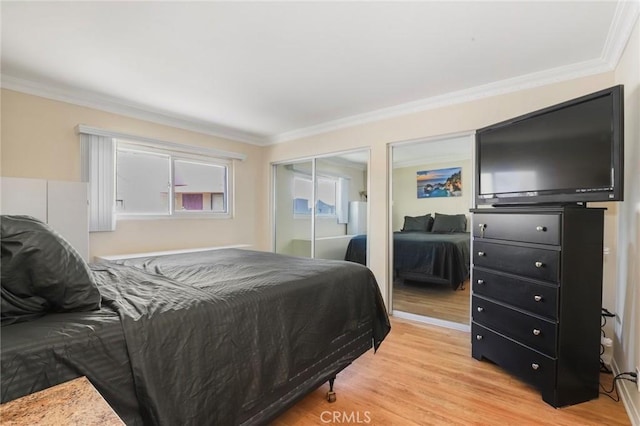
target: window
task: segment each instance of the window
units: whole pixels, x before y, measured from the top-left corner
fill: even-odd
[[[116,154],[116,212],[130,214],[165,215],[170,213],[168,190],[170,179],[170,156],[123,149],[119,147]]]
[[[221,213],[227,213],[227,199],[226,195],[227,167],[220,165],[181,160],[174,160],[174,189],[175,201],[174,203],[176,211],[199,211]]]
[[[317,184],[316,194],[317,198],[316,207],[316,215],[332,217],[336,216],[337,186],[337,179],[329,177],[318,177],[316,178]],[[312,201],[313,195],[313,184],[310,177],[295,176],[293,181],[294,201],[294,214],[307,215],[311,214]]]
[[[116,156],[116,211],[118,215],[187,215],[198,213],[214,216],[227,217],[231,216],[229,187],[231,162],[202,156],[181,154],[122,141],[117,141]]]

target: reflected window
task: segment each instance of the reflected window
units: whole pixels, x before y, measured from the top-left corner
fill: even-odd
[[[317,177],[317,191],[316,214],[320,216],[336,216],[336,210],[338,178],[322,177]],[[310,177],[302,176],[295,176],[293,182],[293,204],[294,214],[299,215],[310,215],[312,210],[313,188],[313,184]]]

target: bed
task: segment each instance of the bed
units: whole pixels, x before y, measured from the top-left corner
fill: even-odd
[[[391,328],[375,278],[367,268],[347,262],[314,260],[241,249],[227,249],[80,266],[76,268],[91,279],[88,302],[80,299],[73,277],[64,280],[65,291],[51,297],[49,284],[43,293],[16,299],[16,276],[25,281],[24,265],[31,260],[20,256],[23,248],[37,242],[45,264],[28,265],[29,273],[68,274],[77,258],[66,253],[74,249],[63,245],[64,252],[53,256],[50,243],[42,244],[42,230],[28,242],[20,241],[25,233],[16,233],[10,220],[2,217],[2,302],[1,365],[3,402],[85,375],[127,424],[187,425],[212,424],[265,424],[342,370],[372,346],[376,350]],[[21,316],[34,297],[47,309]],[[53,299],[61,294],[74,297],[75,309],[61,308],[64,304]]]
[[[405,225],[403,231],[393,232],[393,261],[394,275],[402,279],[421,282],[450,285],[453,290],[460,289],[469,276],[470,266],[470,233],[460,231],[466,228],[466,220],[463,215],[444,215],[436,214],[436,218],[447,216],[439,227],[436,219],[429,227],[429,214],[419,218],[427,216],[424,223],[415,224],[405,216]],[[349,243],[345,255],[345,260],[366,265],[366,251],[367,239],[366,235],[359,235],[352,238]]]

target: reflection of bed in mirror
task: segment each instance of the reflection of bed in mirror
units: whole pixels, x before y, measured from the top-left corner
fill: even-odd
[[[454,291],[463,287],[463,283],[469,277],[470,257],[470,235],[466,230],[467,220],[465,214],[447,214],[435,213],[435,215],[427,214],[420,216],[405,216],[402,231],[393,233],[393,262],[394,278],[400,278],[406,280],[438,284],[449,284]],[[366,260],[366,235],[360,235],[353,238],[350,242],[345,255],[345,260],[362,263]]]
[[[469,275],[470,253],[470,234],[466,232],[456,233],[410,232],[394,232],[394,273],[397,277],[408,280],[451,285],[453,290],[460,288]],[[358,235],[351,240],[347,248],[345,259],[351,261],[364,264],[366,260],[366,235]]]

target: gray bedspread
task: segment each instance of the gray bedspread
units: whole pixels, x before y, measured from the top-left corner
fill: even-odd
[[[376,281],[368,268],[347,262],[314,260],[277,255],[272,253],[229,249],[112,263],[90,265],[102,297],[102,309],[93,312],[49,314],[35,320],[2,327],[2,403],[82,375],[86,375],[128,425],[217,425],[266,424],[373,346],[377,348],[391,328]]]
[[[143,425],[131,373],[131,369],[122,327],[118,314],[106,306],[98,311],[49,314],[28,322],[23,322],[2,327],[1,334],[1,352],[0,369],[2,397],[2,404],[23,396],[85,375],[124,421],[131,426]]]
[[[348,262],[315,260],[277,255],[272,253],[233,249],[227,249],[129,261],[92,267],[105,304],[120,314],[137,393],[145,423],[164,425],[203,425],[261,424],[268,420],[345,366],[373,344],[376,349],[389,331],[389,322],[377,284],[371,272],[365,267]],[[344,346],[359,339],[365,346],[334,357]]]

